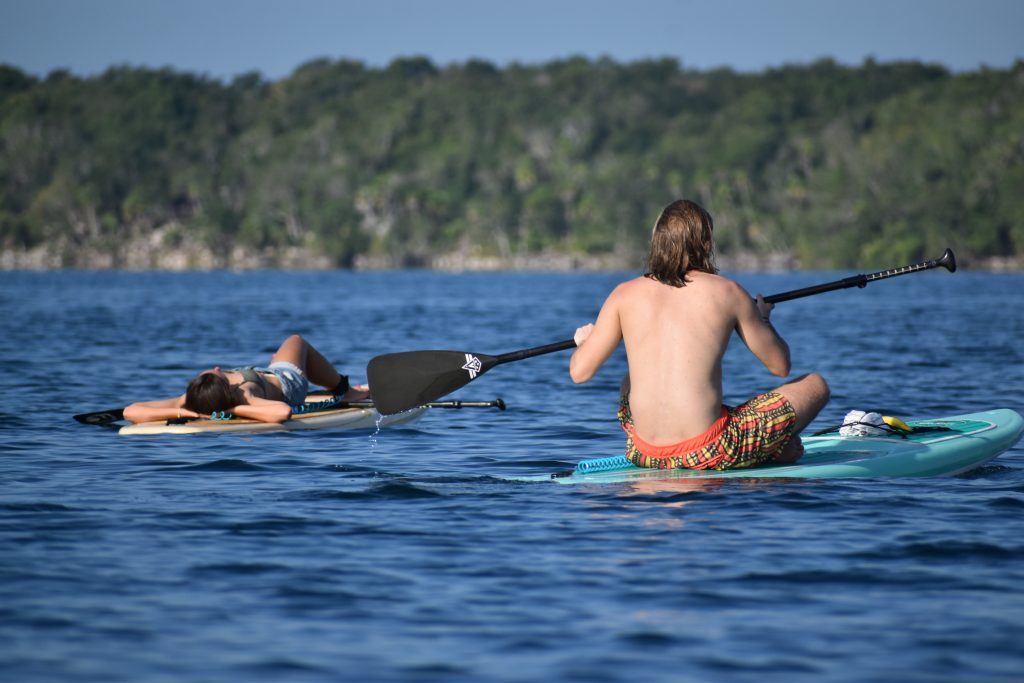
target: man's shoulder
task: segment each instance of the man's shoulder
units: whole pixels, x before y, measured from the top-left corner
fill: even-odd
[[[706,290],[724,296],[747,296],[745,290],[736,281],[721,275],[699,272],[693,272],[688,275],[689,281],[685,287]],[[654,295],[665,288],[677,289],[670,285],[664,284],[645,276],[639,276],[620,283],[614,288],[609,298],[612,299]]]
[[[742,288],[736,281],[721,275],[702,272],[691,272],[689,276],[693,282],[701,284],[700,286],[717,289],[730,292],[743,291]]]
[[[629,295],[646,287],[648,283],[652,282],[650,279],[643,276],[639,276],[635,278],[621,282],[613,289],[612,296],[616,296]]]
[[[642,276],[621,282],[612,290],[605,300],[604,307],[610,309],[615,309],[622,306],[630,306],[630,302],[634,302],[644,297],[647,286],[644,281],[651,282]]]
[[[695,277],[693,284],[701,290],[701,297],[714,302],[724,310],[736,310],[744,304],[750,297],[744,288],[737,282],[727,277],[714,274],[700,273],[699,277]]]

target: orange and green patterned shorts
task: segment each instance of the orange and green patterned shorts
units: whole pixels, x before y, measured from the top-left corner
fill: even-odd
[[[625,455],[635,466],[662,469],[742,469],[772,462],[792,437],[796,414],[790,402],[779,393],[772,391],[758,396],[735,408],[723,406],[718,420],[703,434],[671,446],[658,446],[646,443],[635,434],[628,396],[623,395],[618,413],[619,421],[627,435]]]

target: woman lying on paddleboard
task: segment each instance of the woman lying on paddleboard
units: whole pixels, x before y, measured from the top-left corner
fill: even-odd
[[[224,411],[240,417],[267,422],[285,422],[291,415],[293,405],[303,404],[311,382],[327,389],[349,401],[368,399],[369,393],[365,387],[350,387],[346,376],[340,374],[315,348],[299,335],[292,335],[283,342],[266,367],[245,367],[225,371],[217,367],[203,371],[190,382],[185,393],[173,398],[131,404],[124,409],[124,418],[136,423],[183,418],[207,417]]]

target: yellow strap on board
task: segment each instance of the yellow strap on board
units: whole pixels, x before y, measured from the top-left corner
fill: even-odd
[[[913,429],[903,421],[898,418],[890,416],[883,416],[882,419],[888,426],[908,433],[913,432]]]

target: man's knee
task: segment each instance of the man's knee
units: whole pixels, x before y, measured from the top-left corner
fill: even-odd
[[[804,378],[815,397],[823,403],[826,403],[830,397],[830,388],[823,376],[817,373],[810,373]]]
[[[783,385],[779,389],[794,388],[802,393],[818,395],[827,397],[830,393],[829,387],[823,376],[813,372],[802,375]]]
[[[801,376],[777,390],[788,399],[799,416],[806,416],[813,418],[827,403],[830,397],[830,391],[826,380],[820,375],[816,373],[811,373]]]

